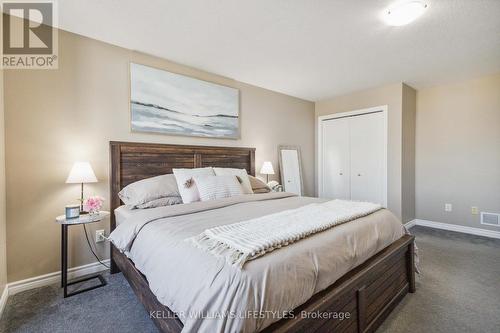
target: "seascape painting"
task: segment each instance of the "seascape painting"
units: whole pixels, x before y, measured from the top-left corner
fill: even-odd
[[[130,63],[130,79],[131,85],[130,93],[131,127],[132,131],[153,132],[168,134],[220,138],[239,138],[239,91],[236,89],[196,79],[147,66]]]

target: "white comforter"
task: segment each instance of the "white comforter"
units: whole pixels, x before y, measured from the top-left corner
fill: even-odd
[[[227,264],[223,258],[218,258],[195,247],[184,239],[198,235],[208,228],[235,223],[325,200],[292,196],[288,194],[261,194],[243,196],[208,202],[174,206],[139,211],[117,227],[110,237],[114,244],[127,255],[147,278],[151,289],[160,302],[178,314],[184,325],[184,332],[254,332],[259,331],[285,316],[292,310],[305,302],[314,294],[326,288],[347,272],[404,235],[402,225],[394,215],[385,209],[324,231],[272,252],[245,264],[243,270]]]

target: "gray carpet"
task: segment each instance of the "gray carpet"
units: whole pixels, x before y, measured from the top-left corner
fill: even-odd
[[[51,332],[57,333],[61,332],[90,332],[94,333],[107,332],[133,333],[146,332],[158,332],[153,322],[149,319],[149,315],[137,299],[122,274],[104,276],[108,282],[107,286],[93,290],[64,299],[59,285],[48,286],[20,293],[9,298],[0,322],[0,332],[28,332],[32,333]]]
[[[499,332],[500,324],[499,310],[500,306],[500,240],[491,239],[419,227],[414,227],[411,231],[416,235],[421,261],[422,274],[417,279],[417,293],[406,296],[377,332],[468,332]],[[24,292],[10,297],[0,323],[0,331],[8,332],[157,332],[148,315],[136,298],[122,275],[107,276],[109,284],[105,287],[65,299],[57,285]]]
[[[379,329],[378,332],[409,332],[416,333],[441,332],[466,333],[479,332],[500,332],[500,240],[421,227],[414,227],[410,230],[416,237],[419,251],[421,275],[417,277],[417,290],[415,294],[408,294]]]

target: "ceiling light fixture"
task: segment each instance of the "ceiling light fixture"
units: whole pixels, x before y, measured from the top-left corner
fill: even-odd
[[[409,1],[405,2],[400,2],[392,6],[385,11],[383,18],[386,24],[393,26],[400,26],[408,24],[416,19],[422,15],[428,7],[428,5],[420,1]]]

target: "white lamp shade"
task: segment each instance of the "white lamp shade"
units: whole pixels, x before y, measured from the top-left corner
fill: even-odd
[[[262,166],[260,172],[260,174],[273,175],[275,174],[272,163],[269,161],[265,161]]]
[[[98,181],[92,168],[89,162],[75,162],[67,178],[66,183],[93,183]]]

